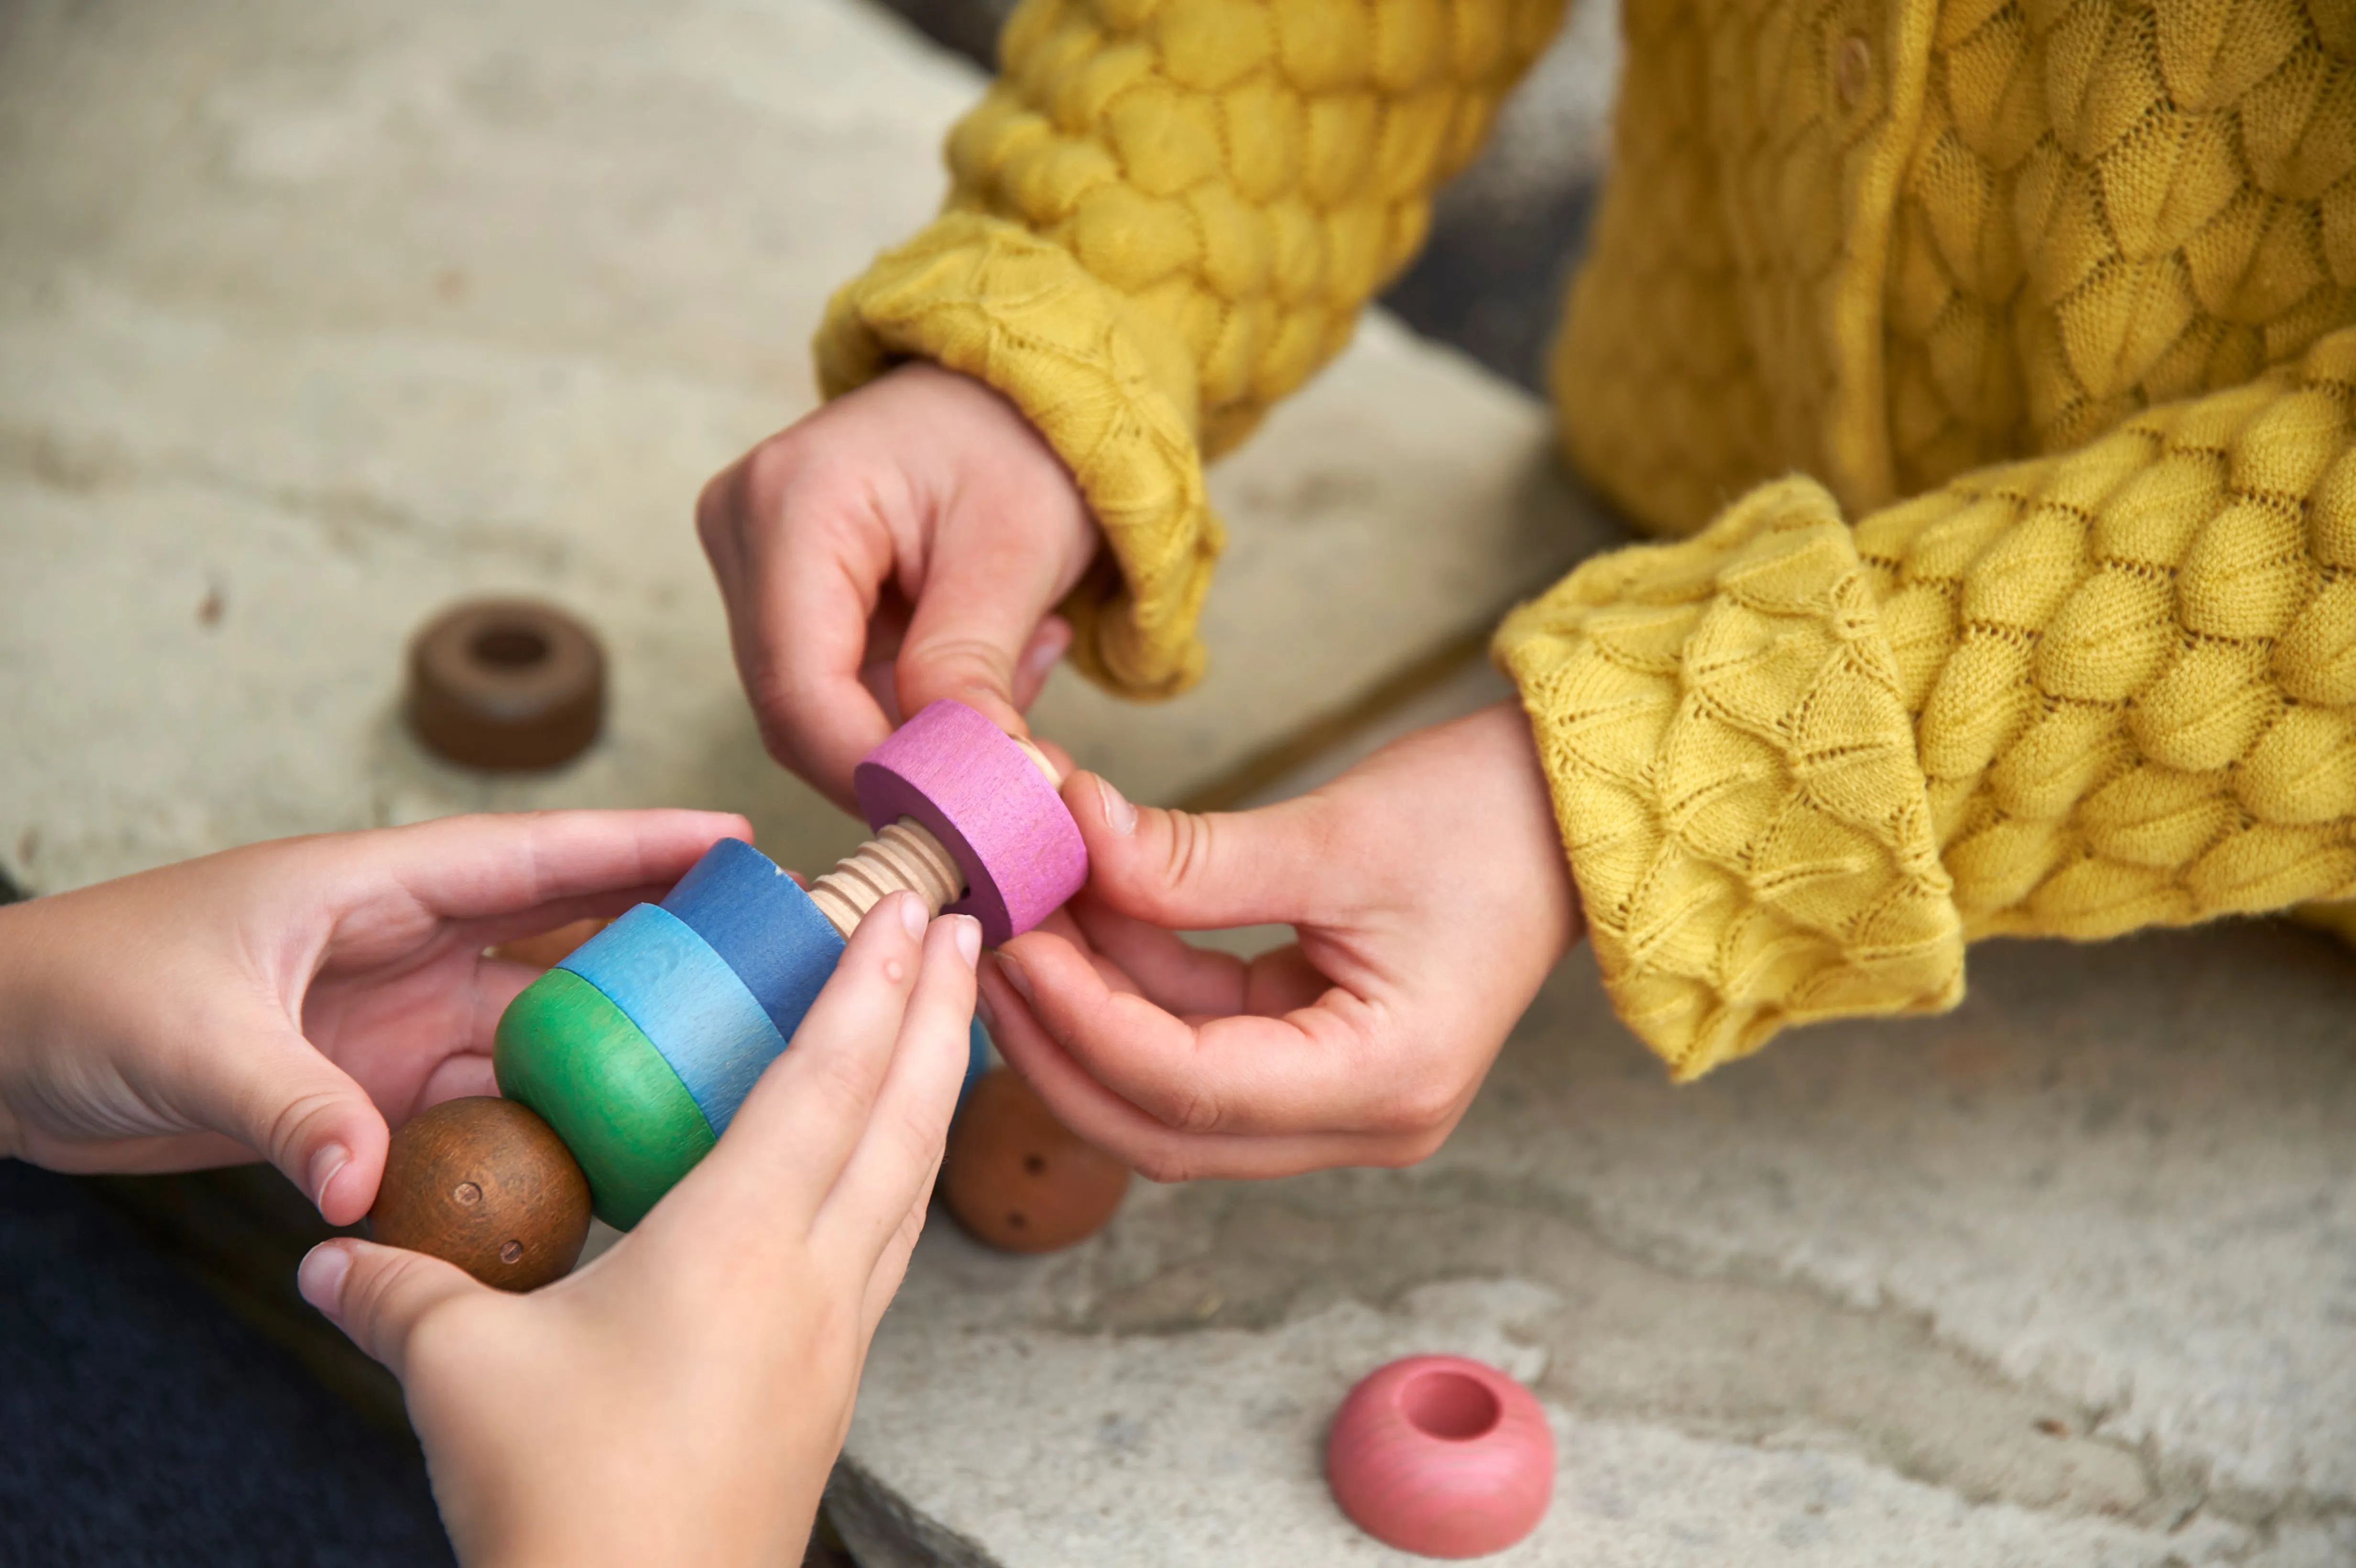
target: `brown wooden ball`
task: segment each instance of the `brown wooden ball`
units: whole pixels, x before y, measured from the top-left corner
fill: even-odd
[[[988,1245],[1017,1253],[1044,1253],[1068,1247],[1096,1233],[1110,1221],[1124,1196],[1131,1174],[1120,1161],[1080,1139],[1062,1125],[1027,1083],[1009,1069],[991,1071],[976,1085],[949,1133],[941,1184],[949,1210],[965,1230]]]
[[[393,1135],[370,1223],[374,1241],[444,1258],[487,1285],[524,1292],[562,1277],[574,1265],[584,1243],[591,1217],[591,1197],[584,1175],[555,1131],[535,1113],[513,1100],[471,1096],[445,1102],[415,1117]]]

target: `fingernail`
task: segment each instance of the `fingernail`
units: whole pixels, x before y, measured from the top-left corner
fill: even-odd
[[[995,958],[1001,973],[1012,988],[1030,1006],[1035,1008],[1036,1003],[1031,982],[1020,965],[1012,958],[1002,952]]]
[[[953,941],[969,967],[978,962],[981,945],[981,931],[978,921],[970,916],[958,915],[949,917],[953,923]]]
[[[338,1171],[350,1161],[349,1151],[341,1144],[330,1144],[323,1147],[315,1153],[309,1164],[309,1185],[315,1206],[323,1206],[328,1185]]]
[[[927,918],[921,901],[913,893],[899,894],[901,920],[905,929],[912,938],[922,938],[927,923]]]
[[[317,1310],[332,1317],[339,1309],[341,1287],[351,1264],[350,1250],[331,1242],[315,1246],[305,1257],[298,1268],[298,1289],[304,1299]]]
[[[994,1038],[998,1030],[998,1026],[994,1012],[988,1000],[986,994],[977,990],[975,1003],[976,1012],[985,1030],[991,1033]]]
[[[1136,808],[1106,779],[1099,774],[1097,779],[1103,813],[1108,825],[1116,834],[1126,837],[1133,834],[1138,821]]]

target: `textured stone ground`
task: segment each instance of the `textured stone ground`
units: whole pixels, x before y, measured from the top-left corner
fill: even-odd
[[[1106,1237],[1048,1261],[991,1256],[937,1225],[878,1343],[835,1501],[868,1566],[1381,1563],[1389,1558],[1334,1514],[1316,1471],[1323,1420],[1352,1380],[1391,1354],[1444,1348],[1489,1357],[1540,1390],[1562,1449],[1555,1511],[1510,1563],[2319,1565],[2356,1559],[2356,962],[2318,936],[2250,924],[2086,949],[2004,944],[1975,954],[1973,998],[1950,1019],[1818,1030],[1677,1092],[1611,1019],[1582,954],[1548,986],[1456,1139],[1419,1170],[1139,1191]],[[938,131],[977,89],[972,69],[851,0],[374,6],[258,0],[233,7],[16,5],[0,24],[0,872],[37,892],[266,834],[418,817],[482,804],[691,802],[746,809],[785,859],[813,865],[851,840],[851,827],[766,763],[743,708],[686,510],[705,473],[809,404],[802,346],[828,287],[931,207]],[[1041,723],[1146,798],[1197,792],[1443,646],[1559,563],[1615,536],[1546,475],[1544,413],[1504,382],[1382,323],[1215,481],[1237,537],[1209,626],[1217,673],[1196,698],[1137,711],[1059,680]],[[516,587],[553,595],[597,621],[616,656],[613,733],[580,766],[543,781],[488,786],[419,755],[392,716],[401,643],[424,613],[459,593]],[[1596,72],[1571,48],[1515,116],[1536,163],[1495,160],[1456,210],[1558,179],[1544,134],[1591,135]],[[1390,728],[1495,697],[1479,670],[1423,692]]]
[[[748,721],[688,513],[706,475],[813,403],[804,347],[829,291],[937,202],[939,134],[978,90],[973,69],[852,0],[638,9],[614,5],[323,6],[260,0],[229,9],[24,5],[0,24],[0,546],[7,559],[0,663],[0,873],[38,892],[272,834],[420,818],[470,807],[672,802],[744,810],[781,859],[820,865],[851,844],[851,825],[768,764]],[[1040,726],[1147,799],[1184,795],[1485,620],[1617,530],[1577,503],[1552,473],[1543,412],[1462,360],[1381,321],[1213,487],[1236,536],[1208,624],[1215,673],[1182,701],[1141,710],[1060,676],[1036,714]],[[616,656],[612,738],[579,765],[545,780],[488,785],[423,757],[394,720],[402,641],[438,605],[467,592],[519,589],[550,596],[593,619]]]
[[[1972,999],[1947,1019],[1817,1029],[1688,1089],[1670,1089],[1613,1021],[1586,962],[1569,963],[1519,1029],[1461,1132],[1419,1169],[1136,1190],[1111,1232],[1045,1263],[1001,1258],[936,1226],[873,1355],[836,1509],[867,1563],[1218,1564],[1408,1562],[1355,1535],[1327,1502],[1316,1467],[1325,1419],[1355,1378],[1395,1354],[1442,1349],[1484,1358],[1533,1382],[1554,1415],[1560,1461],[1555,1508],[1511,1564],[2316,1564],[2356,1561],[2356,964],[2327,940],[2279,925],[2157,935],[2092,949],[2006,943],[1976,953]]]

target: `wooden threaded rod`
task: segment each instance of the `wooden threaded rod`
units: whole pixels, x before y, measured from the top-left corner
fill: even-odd
[[[964,876],[952,856],[935,836],[913,819],[903,816],[810,886],[810,897],[846,941],[869,909],[893,891],[912,891],[924,899],[929,918],[965,891]]]
[[[939,838],[912,818],[902,816],[812,884],[810,898],[846,942],[866,912],[893,891],[911,891],[924,900],[929,919],[967,891],[964,873]],[[1014,741],[1051,785],[1060,785],[1061,776],[1047,758],[1027,741]]]

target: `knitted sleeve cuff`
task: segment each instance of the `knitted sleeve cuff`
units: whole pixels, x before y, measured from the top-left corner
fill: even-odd
[[[1195,624],[1224,533],[1207,503],[1194,425],[1194,370],[1183,351],[1059,245],[980,212],[950,212],[875,262],[833,297],[813,344],[821,393],[832,399],[872,380],[903,359],[924,358],[982,380],[1013,401],[1069,466],[1108,541],[1108,556],[1063,608],[1075,625],[1074,662],[1087,675],[1124,696],[1173,696],[1198,679],[1205,660]]]
[[[1591,561],[1507,619],[1495,638],[1494,656],[1521,688],[1604,979],[1621,1016],[1685,1081],[1757,1049],[1786,1024],[1844,1016],[1932,1011],[1952,1006],[1962,995],[1962,925],[1936,848],[1915,735],[1868,576],[1831,496],[1814,482],[1790,478],[1753,491],[1691,541],[1624,549]]]

